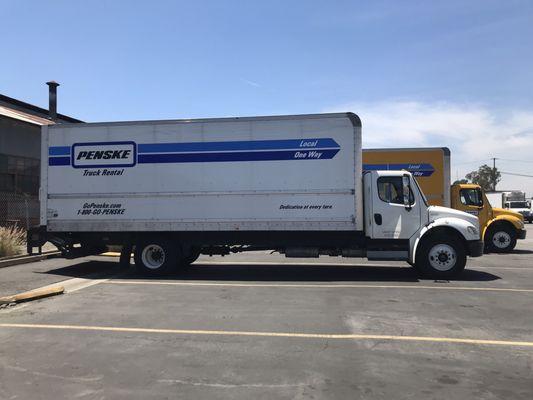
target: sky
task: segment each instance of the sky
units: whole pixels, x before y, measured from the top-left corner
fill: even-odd
[[[0,0],[0,36],[3,40],[0,67],[0,93],[46,108],[48,103],[46,81],[55,80],[61,84],[58,90],[58,112],[89,122],[103,121],[265,115],[352,111],[362,118],[364,147],[450,147],[452,154],[452,179],[459,178],[495,157],[497,168],[506,173],[533,175],[533,1],[501,0],[394,1],[228,1],[156,1]],[[533,178],[504,174],[498,189],[523,189],[533,196]]]

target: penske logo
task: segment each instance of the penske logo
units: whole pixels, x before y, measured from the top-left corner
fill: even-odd
[[[112,167],[133,167],[136,163],[136,144],[133,142],[105,142],[97,143],[77,143],[73,145],[71,154],[72,160],[72,166],[76,168],[89,168]]]
[[[87,160],[97,160],[101,159],[105,160],[116,159],[129,159],[130,153],[131,155],[132,150],[97,150],[93,151],[80,151],[75,159],[78,160],[84,159]]]

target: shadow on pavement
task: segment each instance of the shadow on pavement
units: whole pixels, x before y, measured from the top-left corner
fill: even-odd
[[[233,265],[229,264],[219,265],[203,265],[199,262],[182,271],[167,275],[154,277],[158,280],[222,281],[291,282],[364,282],[368,281],[379,282],[420,282],[414,269],[410,267],[396,267],[384,265],[376,266],[348,266],[340,264],[333,264],[329,266],[295,265],[282,264],[266,266],[262,265],[246,264]],[[152,277],[135,271],[133,267],[125,270],[120,268],[118,261],[85,261],[78,264],[49,271],[45,273],[72,277],[76,277],[107,278],[115,274],[122,272],[120,279],[147,279]],[[452,281],[491,281],[500,279],[500,277],[488,272],[467,269],[457,278]]]
[[[513,254],[533,254],[533,250],[521,249],[515,249],[510,253]]]
[[[49,274],[74,278],[79,278],[90,277],[91,279],[106,278],[110,276],[124,271],[116,261],[108,261],[80,260],[80,262],[69,266],[53,269],[47,271],[39,272],[42,274]]]

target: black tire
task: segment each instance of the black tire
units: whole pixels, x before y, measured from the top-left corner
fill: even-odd
[[[133,249],[132,245],[128,243],[123,245],[120,256],[119,263],[121,267],[128,268],[130,265],[131,254]]]
[[[517,242],[517,237],[515,229],[505,224],[500,223],[490,227],[487,231],[484,239],[487,251],[489,252],[498,253],[508,253],[512,251],[515,247]]]
[[[152,239],[147,238],[140,241],[136,244],[134,258],[137,270],[147,275],[151,275],[155,276],[160,275],[167,274],[174,270],[178,259],[180,258],[180,252],[179,247],[173,242],[166,239],[156,237]]]
[[[188,267],[197,260],[200,255],[200,250],[195,248],[191,248],[188,254],[184,255],[179,261],[178,267],[180,268],[184,268]]]
[[[447,279],[455,277],[461,273],[464,269],[466,264],[466,250],[463,241],[454,236],[440,234],[438,235],[433,235],[425,239],[423,238],[416,255],[415,267],[419,273],[425,277],[437,279]]]

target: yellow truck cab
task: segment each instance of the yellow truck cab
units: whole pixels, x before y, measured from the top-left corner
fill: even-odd
[[[476,184],[456,184],[451,187],[451,208],[467,212],[478,216],[482,238],[484,239],[486,251],[501,253],[506,253],[512,251],[516,245],[517,239],[525,239],[526,233],[524,226],[524,217],[519,213],[499,208],[493,208],[490,204],[484,192],[480,186]]]

